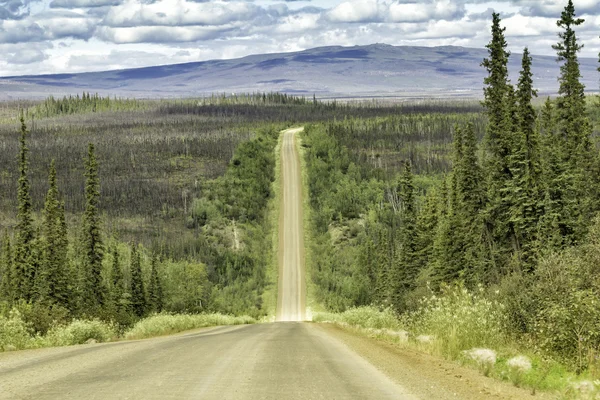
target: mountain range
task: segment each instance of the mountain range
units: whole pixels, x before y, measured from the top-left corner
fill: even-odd
[[[0,78],[0,97],[7,99],[43,98],[51,94],[58,96],[86,91],[125,97],[194,97],[217,93],[267,92],[276,91],[323,98],[342,97],[481,97],[485,69],[479,65],[487,55],[487,50],[452,46],[432,47],[393,46],[382,43],[364,46],[343,47],[339,46],[321,47],[297,52],[254,55],[236,59],[207,61],[98,72],[63,74],[18,76]],[[558,89],[559,64],[554,57],[533,55],[533,68],[535,84],[541,94],[554,94]],[[582,79],[589,91],[598,91],[598,60],[590,58],[580,58]],[[509,67],[512,81],[516,83],[521,60],[521,54],[511,54]]]

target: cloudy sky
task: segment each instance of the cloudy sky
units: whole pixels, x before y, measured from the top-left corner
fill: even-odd
[[[567,0],[294,0],[290,1],[258,0],[213,1],[209,0],[0,0],[0,76],[29,74],[92,71],[245,56],[258,53],[294,51],[325,45],[361,45],[375,43],[398,45],[451,45],[481,47],[489,41],[489,27],[492,9],[502,13],[511,49],[518,50],[527,44],[535,54],[553,54],[551,46],[556,40],[556,20]],[[600,47],[600,0],[575,0],[576,10],[586,21],[577,32],[585,46],[582,56],[597,57]]]

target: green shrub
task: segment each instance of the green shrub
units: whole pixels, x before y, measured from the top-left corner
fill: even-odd
[[[253,318],[246,316],[236,317],[219,314],[199,314],[195,315],[187,314],[179,314],[175,315],[165,314],[157,314],[139,321],[128,331],[124,335],[124,339],[140,339],[170,334],[203,327],[225,325],[230,325],[251,324],[256,322]]]
[[[21,300],[12,307],[19,311],[21,317],[28,327],[31,335],[45,335],[53,325],[66,323],[69,319],[69,310],[59,305],[47,305],[39,302],[29,303]]]
[[[24,349],[32,346],[32,338],[29,332],[30,327],[27,324],[23,319],[19,311],[13,308],[8,314],[8,316],[4,316],[0,315],[0,350],[4,351]]]
[[[44,347],[83,344],[92,339],[98,342],[106,342],[117,338],[117,328],[112,324],[97,320],[74,320],[67,325],[53,327],[46,336],[40,339],[41,343]]]

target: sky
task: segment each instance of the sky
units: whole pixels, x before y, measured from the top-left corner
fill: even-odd
[[[558,41],[556,21],[568,0],[289,0],[285,1],[255,0],[0,0],[0,76],[30,74],[83,72],[240,57],[253,54],[297,51],[314,47],[336,45],[349,46],[379,43],[422,46],[452,45],[470,47],[483,47],[488,42],[492,11],[499,12],[502,16],[510,49],[517,52],[527,45],[533,54],[554,55],[551,45]],[[600,49],[600,0],[574,0],[577,14],[587,21],[577,29],[578,38],[585,46],[580,56],[597,57]]]

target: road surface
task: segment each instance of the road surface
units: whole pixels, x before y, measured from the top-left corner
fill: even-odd
[[[281,147],[282,203],[280,207],[279,234],[279,272],[278,299],[276,321],[305,321],[304,243],[303,239],[302,196],[302,180],[299,155],[297,150],[295,137],[303,128],[284,130]]]
[[[367,362],[315,325],[306,323],[288,322],[219,328],[202,332],[141,341],[123,342],[54,349],[45,349],[1,354],[0,360],[0,398],[5,399],[204,399],[368,399],[413,399],[404,390]]]

